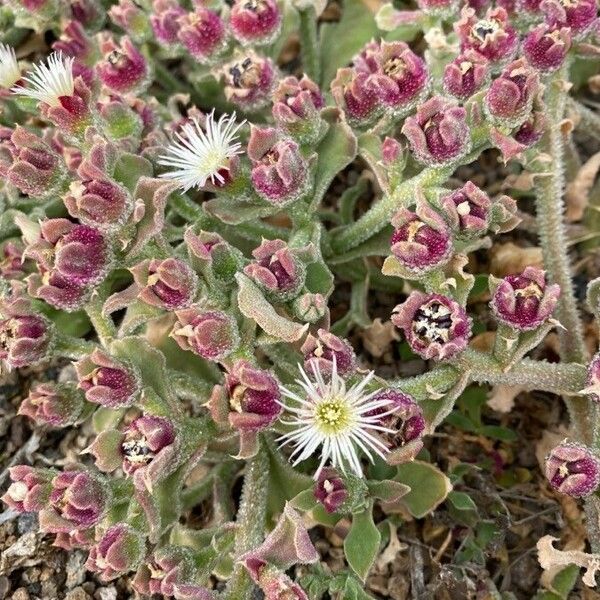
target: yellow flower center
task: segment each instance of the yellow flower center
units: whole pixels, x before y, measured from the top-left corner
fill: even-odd
[[[333,435],[339,433],[349,426],[351,415],[348,407],[345,401],[340,398],[335,397],[325,399],[315,408],[315,421],[318,428],[326,435]]]

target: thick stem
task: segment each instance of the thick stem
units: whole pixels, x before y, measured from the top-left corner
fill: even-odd
[[[95,291],[90,300],[84,308],[95,330],[99,340],[104,347],[107,347],[116,336],[116,328],[114,323],[111,318],[103,313],[103,304],[109,293],[109,289],[105,282]]]
[[[262,439],[259,452],[248,464],[244,482],[241,501],[236,520],[235,557],[238,558],[246,552],[256,547],[262,542],[264,533],[268,491],[269,473],[269,463],[268,454]],[[250,600],[254,585],[247,571],[240,563],[236,563],[235,567],[224,594],[224,600]]]
[[[299,11],[300,21],[300,35],[304,70],[309,77],[315,82],[319,82],[321,73],[320,65],[319,50],[320,46],[318,42],[317,25],[318,21],[314,7],[309,6]]]

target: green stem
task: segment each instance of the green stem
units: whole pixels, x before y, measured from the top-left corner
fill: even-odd
[[[311,79],[316,82],[320,81],[321,72],[319,55],[318,54],[320,46],[318,41],[317,26],[318,21],[314,7],[310,6],[299,11],[300,21],[300,35],[304,70]]]
[[[89,355],[96,347],[95,343],[65,335],[59,333],[55,338],[54,353],[58,356],[77,360]]]
[[[114,323],[111,318],[103,313],[102,309],[105,301],[109,293],[108,284],[104,283],[95,291],[90,300],[85,307],[85,311],[91,322],[102,345],[106,348],[116,336],[116,328]]]

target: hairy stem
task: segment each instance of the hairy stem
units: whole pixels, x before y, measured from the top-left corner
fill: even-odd
[[[320,46],[318,41],[317,26],[317,18],[315,10],[313,6],[308,6],[299,11],[300,21],[300,35],[304,70],[309,77],[315,82],[319,82],[321,73],[319,56],[318,54]]]
[[[116,336],[116,328],[114,323],[111,318],[103,313],[103,305],[110,291],[105,282],[99,286],[94,292],[90,300],[85,307],[85,311],[91,321],[100,342],[106,348]]]

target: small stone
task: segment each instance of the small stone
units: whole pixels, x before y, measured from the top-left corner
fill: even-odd
[[[85,590],[81,587],[77,587],[72,590],[65,595],[65,600],[92,600],[91,596],[87,594]]]
[[[17,589],[13,595],[12,594],[11,600],[29,600],[30,598],[28,591],[24,588],[22,587]]]
[[[117,592],[114,586],[109,587],[105,587],[97,589],[94,595],[95,600],[117,600]]]

